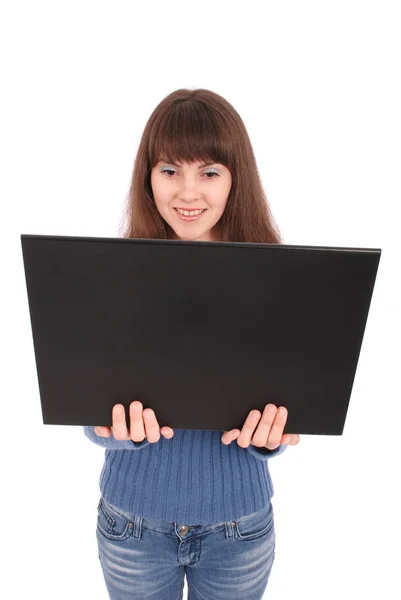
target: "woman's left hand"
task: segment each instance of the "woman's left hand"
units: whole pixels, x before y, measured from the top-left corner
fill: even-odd
[[[297,434],[282,434],[287,420],[288,412],[285,407],[278,408],[273,404],[267,404],[262,415],[259,410],[252,410],[248,416],[241,431],[237,429],[225,431],[221,439],[223,444],[228,445],[237,438],[237,444],[246,449],[251,444],[257,447],[264,447],[270,450],[276,449],[280,444],[297,445],[301,437]]]

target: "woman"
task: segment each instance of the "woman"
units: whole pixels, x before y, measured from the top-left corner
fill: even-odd
[[[181,600],[186,574],[190,600],[261,600],[266,587],[274,558],[275,536],[272,503],[273,488],[267,461],[300,441],[297,434],[283,434],[288,411],[269,403],[262,412],[252,409],[241,431],[172,430],[166,426],[160,428],[153,410],[134,400],[130,405],[128,429],[123,405],[114,405],[112,415],[112,427],[85,427],[85,434],[95,443],[106,448],[104,464],[100,479],[101,498],[98,507],[97,536],[100,560],[110,598],[114,600],[142,599]],[[180,89],[167,96],[154,110],[146,125],[137,154],[123,224],[122,237],[209,241],[281,243],[281,238],[264,194],[249,137],[240,116],[224,98],[210,91]]]

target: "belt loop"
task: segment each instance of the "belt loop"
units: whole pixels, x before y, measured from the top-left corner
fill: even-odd
[[[229,539],[235,537],[235,521],[227,521],[226,523],[225,521],[226,537]]]
[[[144,517],[136,515],[135,516],[133,526],[133,537],[139,539],[143,538],[142,537],[142,527],[143,519]]]

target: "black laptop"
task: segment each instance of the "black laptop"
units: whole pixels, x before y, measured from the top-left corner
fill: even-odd
[[[160,427],[167,425],[175,429],[228,430],[241,427],[252,408],[262,412],[267,402],[288,407],[287,433],[342,435],[380,258],[381,249],[300,246],[272,244],[58,236],[22,234],[21,240],[41,404],[44,424],[112,426],[112,405],[121,403],[127,408],[134,399],[155,411]]]

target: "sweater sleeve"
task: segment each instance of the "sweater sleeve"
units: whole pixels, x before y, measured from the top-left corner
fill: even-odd
[[[84,426],[84,432],[87,437],[94,443],[104,448],[115,450],[139,450],[145,447],[150,443],[146,438],[140,442],[135,442],[131,440],[116,440],[111,432],[110,437],[106,437],[98,436],[94,431],[94,426]]]
[[[257,458],[261,460],[267,460],[273,457],[277,456],[281,454],[286,450],[287,446],[286,444],[281,444],[275,450],[270,450],[264,447],[257,447],[250,444],[247,448],[250,453]]]

